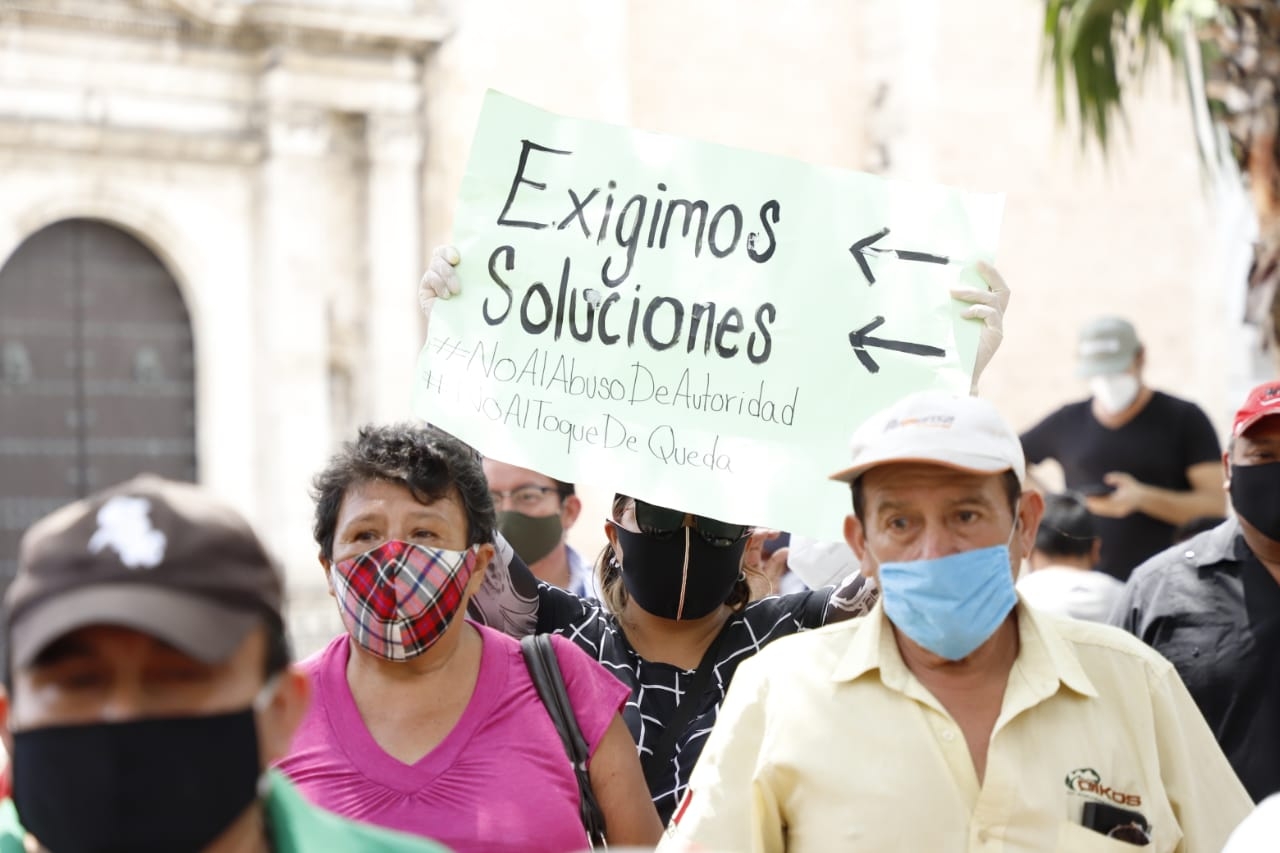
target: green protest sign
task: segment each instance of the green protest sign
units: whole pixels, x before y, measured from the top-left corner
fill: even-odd
[[[490,91],[484,105],[454,218],[462,293],[436,303],[417,371],[414,411],[493,457],[570,482],[590,482],[656,503],[726,520],[833,538],[849,508],[848,489],[825,476],[847,464],[849,435],[869,414],[910,391],[934,387],[967,394],[979,329],[947,291],[960,284],[984,286],[969,262],[993,257],[1002,198],[903,182],[556,115]]]

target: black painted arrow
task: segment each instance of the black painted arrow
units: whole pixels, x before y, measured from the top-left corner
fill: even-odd
[[[876,279],[866,259],[866,254],[895,254],[900,260],[948,265],[950,259],[944,256],[915,251],[877,247],[873,245],[889,234],[891,229],[886,227],[850,245],[849,250],[853,256],[869,285],[874,284]]]
[[[849,333],[849,340],[859,361],[873,375],[881,369],[866,348],[873,347],[927,357],[943,357],[947,354],[944,349],[922,344],[871,337],[867,335],[883,324],[886,319],[882,316],[876,316],[871,322],[858,330]]]

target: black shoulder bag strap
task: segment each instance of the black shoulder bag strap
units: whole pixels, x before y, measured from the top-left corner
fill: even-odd
[[[550,636],[546,634],[526,635],[521,640],[521,649],[533,683],[553,722],[573,767],[580,793],[580,815],[591,849],[607,849],[605,820],[592,788],[588,771],[589,747],[577,721]]]
[[[701,659],[684,692],[683,698],[677,706],[672,716],[665,724],[661,740],[655,745],[650,753],[641,757],[641,761],[646,783],[651,793],[658,791],[659,776],[673,757],[677,738],[682,734],[700,707],[717,663],[718,654],[726,632],[726,624],[707,649]]]

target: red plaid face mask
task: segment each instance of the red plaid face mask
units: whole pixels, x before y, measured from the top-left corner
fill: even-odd
[[[428,548],[397,540],[391,540],[372,550],[333,566],[331,576],[343,623],[352,639],[370,653],[387,660],[402,661],[421,655],[441,637],[460,610],[466,586],[474,571],[477,554],[471,549],[462,552]]]

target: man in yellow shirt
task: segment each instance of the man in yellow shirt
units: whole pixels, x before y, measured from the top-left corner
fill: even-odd
[[[851,483],[854,513],[845,520],[845,535],[867,574],[879,579],[884,598],[867,617],[780,640],[740,667],[660,851],[707,850],[809,853],[813,851],[1121,851],[1142,846],[1153,853],[1216,853],[1252,805],[1171,664],[1116,628],[1041,615],[1017,600],[1014,570],[1033,545],[1044,504],[1038,492],[1022,492],[1026,466],[1017,436],[988,402],[924,391],[910,396],[868,421],[853,437],[853,465],[833,478]]]

